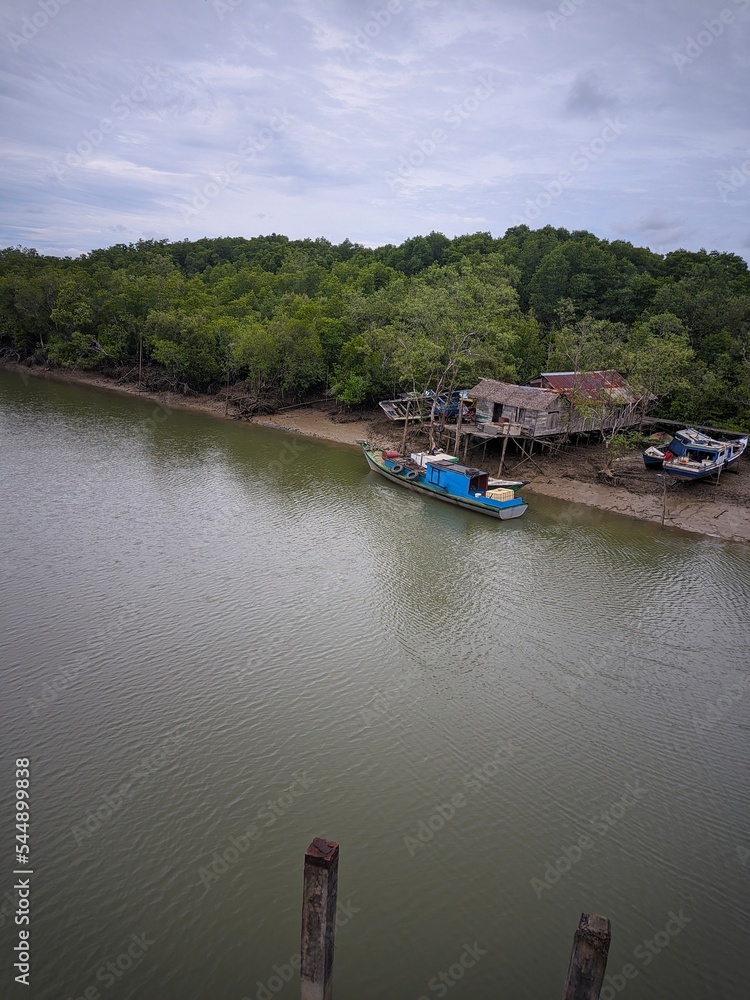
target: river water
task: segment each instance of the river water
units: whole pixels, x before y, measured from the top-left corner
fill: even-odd
[[[502,523],[415,496],[369,473],[357,450],[182,411],[167,412],[149,401],[0,372],[2,575],[2,930],[3,995],[11,995],[15,908],[12,806],[15,758],[31,759],[31,993],[35,999],[294,998],[304,848],[318,835],[341,843],[335,980],[337,1000],[417,1000],[421,997],[533,1000],[561,996],[574,929],[583,910],[609,916],[613,932],[604,1000],[614,997],[720,1000],[748,997],[750,908],[750,666],[748,652],[750,549],[537,497],[518,521]]]

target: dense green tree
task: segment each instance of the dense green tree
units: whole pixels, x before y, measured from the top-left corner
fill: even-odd
[[[647,406],[665,399],[674,397],[676,393],[690,387],[694,367],[695,355],[682,322],[671,313],[654,315],[634,326],[618,357],[619,367],[627,377],[629,382]]]
[[[280,235],[210,238],[193,241],[142,240],[90,252],[75,259],[48,257],[18,246],[0,251],[0,353],[12,358],[127,373],[137,369],[139,359],[164,376],[157,384],[215,390],[237,371],[256,390],[295,396],[329,390],[342,402],[354,405],[415,388],[470,385],[482,376],[522,381],[542,370],[618,367],[664,415],[740,428],[750,422],[750,274],[745,260],[731,253],[677,250],[664,256],[623,241],[602,241],[590,233],[546,226],[535,231],[522,224],[495,239],[488,231],[451,238],[435,232],[373,250],[346,240],[337,246],[324,238],[296,240]]]
[[[165,367],[170,374],[176,387],[180,384],[205,389],[212,383],[221,381],[227,365],[226,346],[221,343],[221,338],[214,325],[209,323],[204,315],[191,313],[178,309],[160,312],[152,311],[146,322],[146,334],[151,358]]]

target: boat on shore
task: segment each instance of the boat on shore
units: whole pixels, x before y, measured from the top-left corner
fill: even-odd
[[[726,470],[739,471],[736,467],[748,444],[748,438],[744,437],[730,441],[721,441],[711,438],[695,429],[690,427],[676,432],[664,454],[662,465],[664,472],[673,478],[685,481],[693,481],[719,475]]]
[[[665,452],[657,447],[652,445],[643,452],[643,457],[645,468],[662,468],[664,459]]]
[[[517,518],[524,514],[528,505],[515,491],[525,482],[521,481],[493,480],[487,471],[461,465],[455,457],[441,452],[433,455],[418,453],[405,457],[394,451],[371,448],[365,440],[359,440],[360,446],[370,469],[390,480],[421,494],[502,520]]]
[[[467,392],[463,390],[445,391],[437,394],[430,389],[421,393],[415,392],[402,393],[397,399],[379,401],[379,406],[393,422],[419,422],[429,420],[431,416],[442,421],[455,422],[460,410],[462,417],[469,418],[473,401],[467,398]]]

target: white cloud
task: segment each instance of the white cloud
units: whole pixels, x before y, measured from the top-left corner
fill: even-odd
[[[501,234],[517,212],[567,168],[577,148],[596,141],[608,117],[620,116],[626,127],[532,222],[590,229],[602,237],[638,239],[747,252],[747,231],[737,205],[717,192],[717,181],[746,159],[750,133],[737,124],[746,120],[746,50],[750,11],[731,3],[737,20],[680,71],[672,54],[710,18],[700,0],[657,0],[646,6],[625,0],[587,1],[553,28],[547,19],[548,0],[405,0],[373,4],[348,0],[246,0],[221,16],[211,1],[195,5],[137,0],[121,6],[74,0],[15,51],[8,38],[29,14],[27,0],[8,0],[0,17],[7,44],[0,79],[0,144],[5,168],[3,241],[71,252],[109,244],[115,232],[133,240],[150,231],[176,238],[271,231],[371,243],[400,240],[436,227],[451,235],[475,227]],[[178,206],[238,159],[237,175],[186,227]],[[491,95],[477,103],[471,99],[482,79],[494,81]],[[419,163],[436,128],[446,134]],[[408,168],[395,185],[387,182],[405,158]],[[53,174],[71,156],[81,160]]]

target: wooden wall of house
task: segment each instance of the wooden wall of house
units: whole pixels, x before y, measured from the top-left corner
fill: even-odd
[[[587,416],[574,410],[571,411],[568,428],[569,433],[576,433],[601,430],[609,430],[615,427],[626,428],[638,424],[640,419],[637,409],[634,405],[627,406],[625,415],[619,410],[613,410],[605,413],[592,416]]]
[[[478,423],[492,422],[494,411],[494,405],[491,401],[484,399],[476,399],[476,419]]]
[[[623,427],[631,427],[639,423],[640,417],[638,409],[635,405],[628,406],[624,421],[619,410],[591,416],[582,413],[573,408],[567,399],[560,397],[561,409],[549,411],[544,410],[540,411],[507,405],[502,406],[502,417],[511,423],[520,425],[523,430],[524,436],[541,437],[568,433],[572,434],[590,431],[609,430],[616,426]],[[492,423],[496,406],[491,400],[476,399],[476,418],[478,423]]]
[[[552,411],[528,409],[521,407],[504,404],[502,408],[502,418],[510,423],[520,425],[525,436],[535,437],[565,433],[566,429],[565,421],[561,410]],[[492,423],[497,406],[489,400],[476,399],[476,418],[478,423]]]
[[[540,411],[537,415],[535,430],[535,436],[539,437],[543,436],[563,433],[564,429],[561,411]]]
[[[536,412],[519,407],[504,405],[502,411],[502,416],[507,419],[510,423],[519,425],[525,431],[530,435],[534,435]]]

